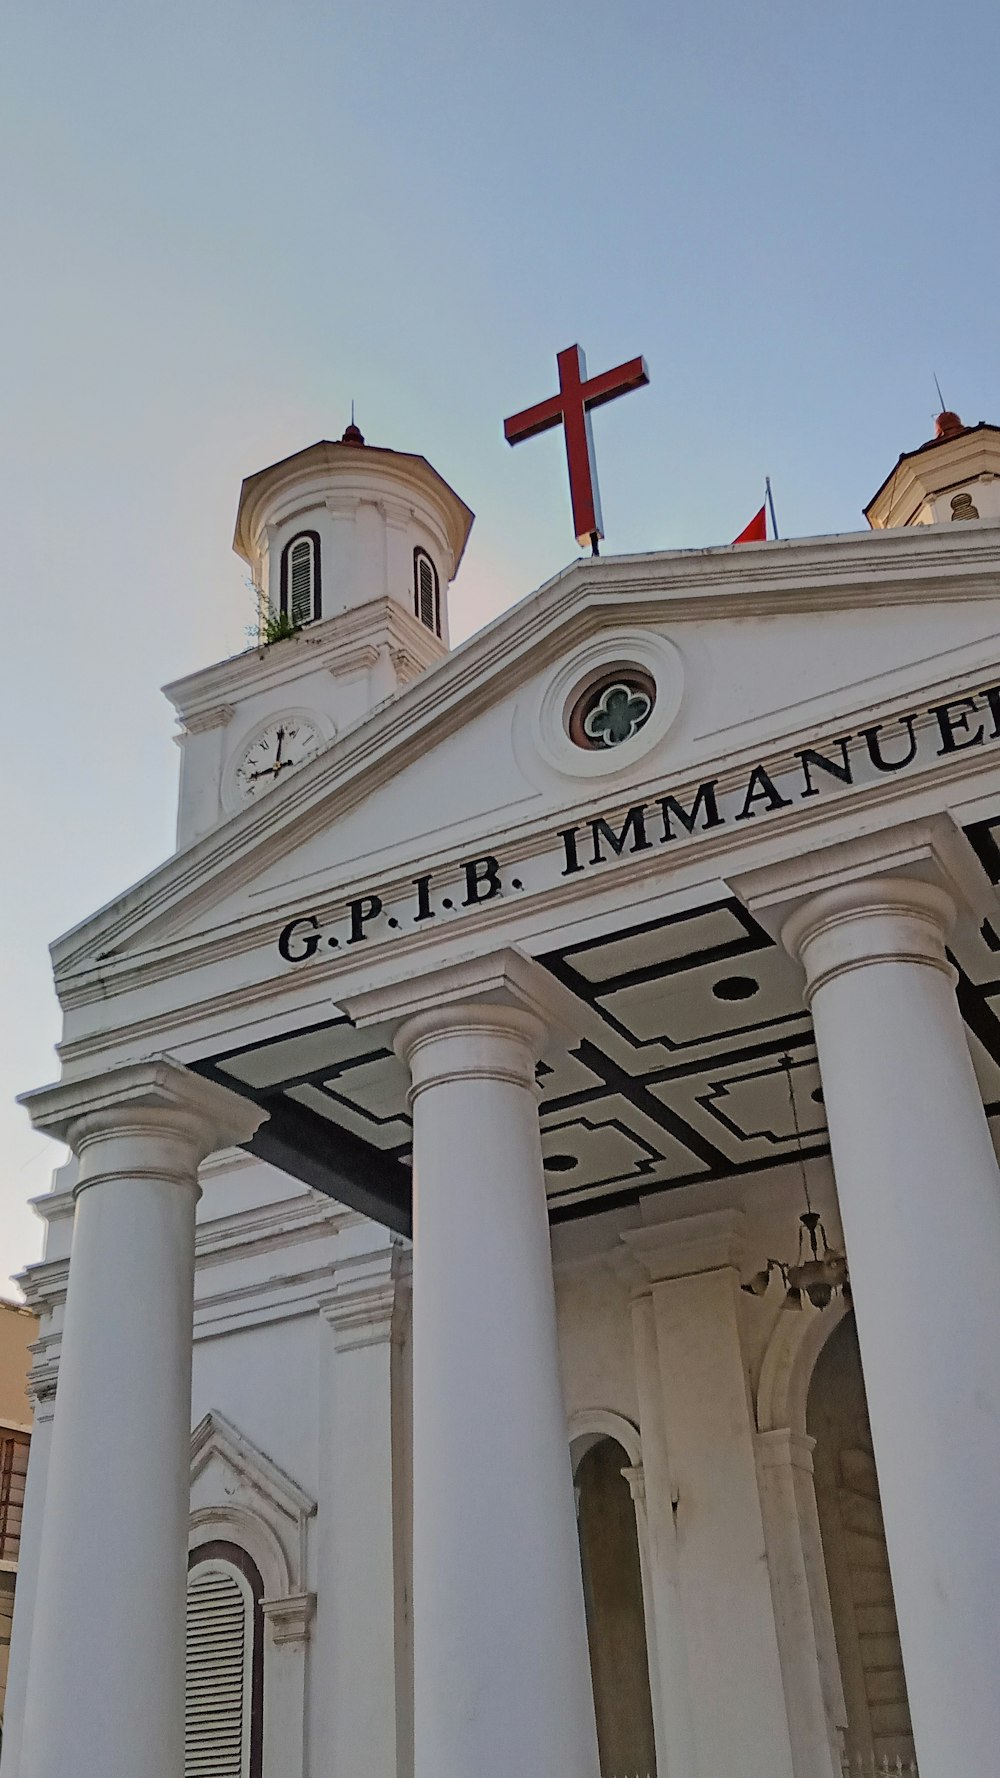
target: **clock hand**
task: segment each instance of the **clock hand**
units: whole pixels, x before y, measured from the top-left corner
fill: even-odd
[[[280,770],[287,769],[293,766],[295,762],[289,759],[280,762],[276,762],[274,766],[251,772],[247,775],[251,781],[266,777],[275,777]]]

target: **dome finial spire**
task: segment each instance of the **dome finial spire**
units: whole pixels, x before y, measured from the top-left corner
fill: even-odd
[[[351,419],[341,438],[342,443],[362,446],[366,443],[363,435],[355,422],[355,404],[352,398],[351,405]]]
[[[932,373],[939,404],[938,412],[935,416],[935,428],[934,439],[938,440],[955,437],[966,429],[958,414],[947,408],[938,377],[936,372]]]
[[[935,417],[935,440],[954,438],[966,430],[960,416],[954,411],[944,409]]]

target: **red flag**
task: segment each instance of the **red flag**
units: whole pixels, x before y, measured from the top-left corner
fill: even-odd
[[[732,541],[735,545],[767,540],[766,503],[759,510],[741,533]]]

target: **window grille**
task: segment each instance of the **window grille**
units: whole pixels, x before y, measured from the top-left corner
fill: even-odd
[[[440,637],[441,631],[440,587],[438,573],[429,555],[421,547],[414,550],[414,611],[420,622]]]
[[[0,1433],[0,1559],[16,1562],[18,1558],[30,1438],[26,1433],[5,1430]]]
[[[280,610],[296,625],[305,625],[319,618],[321,614],[320,550],[318,533],[312,531],[299,534],[284,547],[281,559],[280,594]]]
[[[254,1600],[249,1584],[231,1563],[214,1559],[196,1564],[188,1575],[185,1683],[185,1731],[184,1778],[251,1778],[251,1718],[254,1622]]]

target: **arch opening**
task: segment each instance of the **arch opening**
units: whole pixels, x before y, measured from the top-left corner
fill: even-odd
[[[262,1778],[263,1676],[264,1652],[262,1602],[263,1586],[258,1568],[243,1548],[227,1541],[218,1540],[199,1546],[189,1554],[186,1607],[184,1753],[184,1778],[194,1778],[210,1769],[245,1778]]]
[[[615,1437],[591,1431],[573,1441],[579,1536],[591,1667],[602,1778],[616,1778],[625,1774],[655,1774],[656,1767],[650,1675],[644,1611],[642,1575],[635,1506],[624,1470],[631,1467],[630,1454]]]
[[[806,1401],[806,1429],[815,1442],[813,1457],[816,1503],[847,1717],[846,1750],[850,1760],[888,1760],[894,1771],[897,1757],[907,1766],[914,1756],[912,1730],[855,1320],[851,1311],[838,1323],[819,1352],[810,1379]]]

